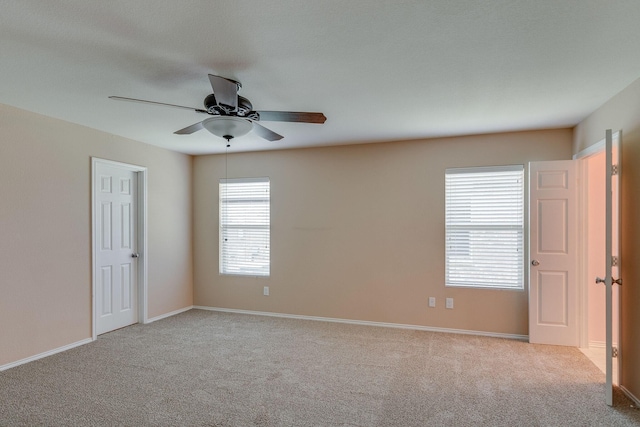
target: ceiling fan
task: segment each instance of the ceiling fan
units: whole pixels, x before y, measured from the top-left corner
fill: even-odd
[[[295,122],[321,124],[325,122],[326,118],[323,113],[311,112],[265,111],[254,111],[251,101],[237,94],[242,86],[240,82],[223,77],[209,74],[209,78],[213,91],[204,100],[205,109],[117,96],[109,96],[110,99],[166,106],[191,110],[213,116],[174,132],[174,134],[183,135],[191,134],[202,129],[206,129],[213,134],[229,141],[234,138],[242,136],[253,130],[261,137],[269,141],[277,141],[284,137],[257,123],[259,121]]]

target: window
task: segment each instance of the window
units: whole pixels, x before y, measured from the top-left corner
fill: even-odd
[[[220,252],[220,274],[237,275],[270,276],[270,183],[269,178],[243,178],[241,179],[222,179],[219,184]]]
[[[514,166],[448,169],[445,174],[446,286],[524,289],[524,168],[521,164]]]

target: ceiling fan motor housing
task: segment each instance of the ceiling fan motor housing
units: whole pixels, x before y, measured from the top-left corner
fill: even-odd
[[[246,98],[238,95],[238,104],[237,111],[234,111],[229,107],[223,104],[221,105],[218,104],[214,94],[209,94],[204,100],[204,106],[206,110],[210,114],[230,115],[235,116],[235,115],[243,117],[248,116],[252,112],[253,108],[252,103]]]

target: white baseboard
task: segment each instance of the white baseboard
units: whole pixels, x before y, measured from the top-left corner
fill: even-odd
[[[357,325],[372,326],[413,330],[450,333],[492,337],[528,341],[528,335],[509,334],[445,328],[431,327],[417,325],[364,321],[346,319],[276,313],[255,311],[203,306],[190,306],[146,320],[148,324],[193,309],[199,309],[211,311],[234,313],[306,320],[310,320]],[[2,371],[43,358],[92,342],[93,338],[88,338],[83,340],[73,343],[4,365],[0,365],[0,371]],[[640,407],[640,402],[627,390],[623,387],[620,388]]]
[[[602,348],[602,349],[606,348],[606,344],[605,342],[597,341],[589,341],[588,346],[589,344],[589,348]],[[617,343],[613,342],[613,347],[617,347]]]
[[[528,335],[509,334],[457,329],[444,328],[415,325],[356,320],[310,316],[268,312],[224,308],[203,306],[193,306],[194,309],[199,309],[213,311],[264,316],[318,321],[381,327],[437,332],[472,335],[511,339],[524,341],[528,341]]]
[[[58,353],[69,350],[76,347],[92,342],[93,338],[89,338],[64,346],[51,350],[26,358],[0,366],[0,371],[2,371],[27,363]],[[150,323],[187,311],[193,309],[193,306],[189,306],[184,308],[167,313],[147,320],[146,323]]]
[[[640,408],[640,399],[639,399],[631,393],[628,389],[621,385],[619,387],[628,398],[633,401],[637,408]]]
[[[189,306],[184,308],[180,309],[151,318],[146,320],[145,324],[151,323],[159,320],[173,316],[192,309],[195,307],[193,306]]]
[[[88,343],[93,342],[93,338],[89,338],[64,346],[51,350],[26,358],[0,366],[0,371],[2,371],[27,363],[50,356]]]

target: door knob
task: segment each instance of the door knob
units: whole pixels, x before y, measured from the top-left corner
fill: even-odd
[[[596,277],[595,282],[597,284],[601,283],[605,283],[605,279],[598,277]]]
[[[137,258],[139,257],[139,253],[134,253],[130,256],[133,258]]]
[[[540,264],[539,261],[538,261],[534,259],[534,260],[531,261],[531,265],[534,266],[538,266]]]

